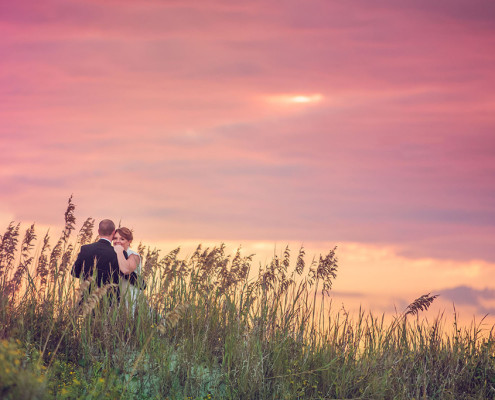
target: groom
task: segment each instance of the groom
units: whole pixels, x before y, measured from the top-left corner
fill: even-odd
[[[115,231],[115,226],[114,222],[108,219],[104,219],[99,224],[98,233],[100,238],[98,242],[81,246],[80,252],[72,268],[71,275],[78,278],[82,275],[85,280],[92,276],[94,268],[96,268],[96,281],[98,287],[111,283],[119,284],[119,269],[117,256],[112,246],[112,242]]]

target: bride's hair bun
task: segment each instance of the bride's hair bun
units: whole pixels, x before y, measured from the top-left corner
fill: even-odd
[[[129,242],[133,240],[133,236],[132,232],[129,228],[125,227],[121,227],[116,230],[116,234],[118,232],[123,238],[129,241]]]

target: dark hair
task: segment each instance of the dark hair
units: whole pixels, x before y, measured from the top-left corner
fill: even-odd
[[[116,233],[118,233],[125,239],[129,241],[131,241],[133,240],[133,236],[132,231],[128,228],[124,227],[121,227],[116,230]]]
[[[98,232],[100,236],[110,236],[115,230],[115,226],[114,222],[108,219],[104,219],[99,223],[99,227]]]

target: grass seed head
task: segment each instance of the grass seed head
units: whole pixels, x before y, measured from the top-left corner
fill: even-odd
[[[111,288],[118,287],[118,285],[114,284],[107,284],[95,290],[95,292],[91,294],[87,300],[81,307],[81,317],[83,318],[87,316],[97,305],[100,301],[107,293]]]
[[[438,297],[438,295],[434,295],[430,296],[430,293],[429,293],[419,297],[410,304],[407,306],[405,314],[406,316],[410,314],[415,315],[416,315],[421,311],[426,311],[434,300],[434,299]]]

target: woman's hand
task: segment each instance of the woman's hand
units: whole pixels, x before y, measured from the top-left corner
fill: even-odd
[[[118,261],[119,268],[122,273],[126,275],[132,273],[137,268],[139,261],[139,257],[133,254],[130,255],[128,259],[125,258],[124,253],[124,248],[120,245],[114,245],[114,251],[116,252]]]

